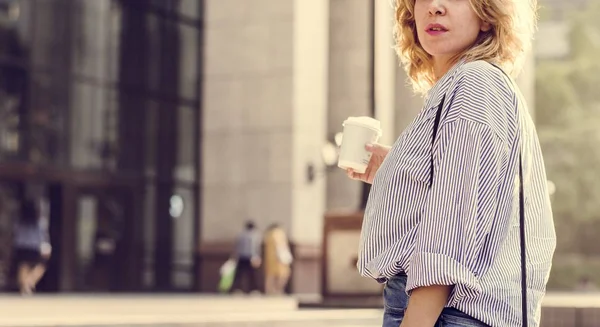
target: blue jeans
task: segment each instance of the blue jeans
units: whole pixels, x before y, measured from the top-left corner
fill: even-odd
[[[409,298],[405,291],[407,277],[399,275],[388,280],[384,289],[384,312],[383,327],[398,327],[402,321],[406,307],[407,307]],[[436,323],[435,327],[490,327],[481,322],[458,310],[451,308],[445,308]]]

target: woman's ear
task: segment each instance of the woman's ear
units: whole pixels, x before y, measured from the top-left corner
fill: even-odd
[[[487,32],[491,30],[492,28],[492,24],[486,21],[482,21],[480,28],[481,31],[483,32]]]

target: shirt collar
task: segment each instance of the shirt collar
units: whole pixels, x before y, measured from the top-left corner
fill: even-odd
[[[439,80],[435,83],[433,87],[429,90],[425,98],[425,104],[424,108],[429,108],[438,103],[445,94],[449,86],[454,79],[455,76],[460,67],[461,67],[466,63],[466,59],[461,59]]]

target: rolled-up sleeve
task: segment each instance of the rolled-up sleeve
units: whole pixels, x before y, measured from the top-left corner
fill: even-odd
[[[454,286],[452,298],[456,301],[480,293],[479,275],[489,267],[489,259],[481,260],[485,254],[480,251],[493,223],[498,201],[500,172],[507,149],[498,137],[487,125],[461,118],[441,125],[434,148],[434,176],[416,237],[414,251],[407,271],[408,279],[406,287],[407,292],[420,287],[435,285],[449,285]]]

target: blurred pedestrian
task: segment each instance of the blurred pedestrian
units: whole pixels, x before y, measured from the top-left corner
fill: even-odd
[[[234,258],[235,258],[237,262],[233,284],[231,290],[233,292],[259,292],[258,281],[258,277],[257,273],[262,261],[261,256],[261,235],[257,230],[254,221],[247,221],[244,230],[238,237],[235,246]],[[247,282],[248,287],[244,287]]]
[[[265,289],[265,294],[283,294],[289,279],[291,271],[290,267],[293,259],[290,249],[288,238],[284,230],[277,224],[272,224],[266,231],[264,239],[265,248],[264,259]]]
[[[37,284],[44,274],[47,262],[50,257],[52,248],[50,244],[49,236],[47,226],[47,222],[42,221],[38,203],[32,200],[27,200],[22,203],[20,213],[20,218],[14,227],[13,240],[13,246],[15,258],[13,262],[17,265],[17,280],[21,294],[26,295],[33,293]]]

